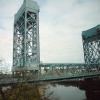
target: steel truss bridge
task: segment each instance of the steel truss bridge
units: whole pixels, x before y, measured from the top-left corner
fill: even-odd
[[[55,81],[59,80],[74,79],[81,79],[88,78],[99,77],[100,75],[100,65],[96,64],[79,64],[75,63],[71,64],[63,63],[46,63],[44,64],[40,64],[39,68],[39,72],[36,72],[36,71],[31,75],[30,76],[30,72],[22,72],[25,73],[25,77],[24,75],[19,77],[18,75],[18,77],[8,76],[2,78],[1,76],[0,80],[0,85],[8,85],[20,83],[34,83],[34,82],[38,83],[42,82]]]
[[[82,37],[85,62],[85,64],[77,63],[40,63],[40,53],[39,34],[39,7],[37,3],[31,0],[24,0],[23,4],[17,13],[16,12],[14,23],[14,28],[13,47],[13,67],[12,72],[16,74],[18,76],[14,77],[13,76],[13,75],[0,76],[0,85],[14,84],[22,82],[35,82],[59,80],[70,79],[82,78],[86,78],[99,77],[100,75],[100,25],[97,26],[88,30],[82,32]]]

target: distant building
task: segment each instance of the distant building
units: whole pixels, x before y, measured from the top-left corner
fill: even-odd
[[[85,63],[90,64],[94,63],[99,64],[100,64],[100,25],[97,25],[97,26],[82,32],[83,43],[84,55]]]
[[[40,53],[39,36],[39,7],[37,3],[35,1],[31,0],[24,0],[24,1],[21,7],[15,15],[14,20],[14,27],[13,44],[13,66],[12,70],[13,72],[22,71],[32,71],[37,70],[39,69],[40,57]]]

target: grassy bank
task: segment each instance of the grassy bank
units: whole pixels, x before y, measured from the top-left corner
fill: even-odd
[[[1,91],[0,94],[0,100],[48,100],[44,95],[44,90],[42,86],[33,85],[31,84],[32,85],[28,84],[19,84],[15,86],[13,86],[9,89],[8,89],[5,91]]]

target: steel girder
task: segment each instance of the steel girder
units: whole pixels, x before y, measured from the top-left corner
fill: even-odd
[[[40,81],[42,79],[46,80],[50,79],[54,79],[57,78],[55,79],[65,78],[78,77],[82,76],[84,79],[84,76],[86,76],[100,74],[100,65],[98,64],[83,64],[75,63],[77,64],[71,63],[73,64],[61,63],[47,63],[43,64],[40,64],[40,71],[39,75],[40,73],[39,77]]]
[[[14,32],[13,47],[13,65],[14,69],[22,68],[23,69],[28,68],[28,70],[31,70],[32,69],[34,64],[38,64],[40,63],[39,42],[39,20],[38,16],[39,17],[38,13],[36,13],[29,11],[25,11],[14,24]]]

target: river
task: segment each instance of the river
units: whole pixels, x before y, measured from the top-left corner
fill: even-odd
[[[45,100],[100,100],[100,78],[96,78],[90,79],[92,78],[88,79],[90,78],[86,79],[80,80],[65,80],[63,81],[49,82],[36,85],[38,84],[20,84],[6,87],[3,87],[1,90],[1,95],[0,99],[0,100],[4,100],[6,99],[1,99],[2,98],[8,98],[7,100],[16,100],[16,97],[19,100],[20,96],[22,99],[20,100],[40,100],[42,99],[39,99],[40,98],[45,98],[43,99],[42,100]],[[39,98],[37,99],[33,99],[36,97]],[[48,99],[45,99],[46,97]],[[14,99],[9,99],[12,98]]]
[[[76,87],[72,86],[68,86],[58,85],[55,86],[49,85],[47,91],[47,95],[51,94],[50,95],[49,99],[50,97],[50,100],[86,100],[85,91],[81,90]]]
[[[45,95],[47,95],[50,100],[100,100],[100,80],[88,80],[79,82],[74,83],[76,82],[73,83],[73,82],[69,84],[69,83],[65,82],[63,83],[64,82],[57,84],[59,83],[53,84],[51,84],[47,85],[47,87]]]

